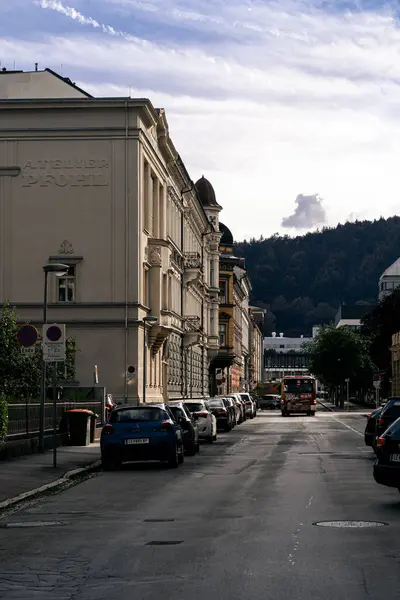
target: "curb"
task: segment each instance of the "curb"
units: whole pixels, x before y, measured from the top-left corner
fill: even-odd
[[[85,473],[88,473],[95,470],[101,466],[101,460],[98,460],[84,467],[69,471],[62,477],[54,481],[29,491],[23,493],[19,495],[1,502],[0,503],[0,511],[3,511],[24,501],[29,500],[42,495],[49,491],[54,490],[70,482],[76,477]]]
[[[316,401],[326,409],[332,412],[335,412],[334,409],[328,406],[321,401],[319,400]]]

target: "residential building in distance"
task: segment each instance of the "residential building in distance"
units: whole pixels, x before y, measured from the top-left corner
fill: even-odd
[[[278,334],[273,331],[272,336],[264,337],[263,343],[264,351],[264,381],[278,379],[285,375],[299,375],[308,373],[309,354],[303,347],[305,343],[310,341],[314,338],[301,336],[299,337],[285,337],[283,333]]]
[[[68,336],[76,339],[76,378],[81,386],[92,386],[94,364],[98,367],[99,382],[119,400],[136,403],[142,399],[144,382],[147,401],[208,395],[210,366],[219,351],[218,315],[219,311],[219,205],[202,201],[171,139],[165,111],[155,109],[149,100],[126,98],[94,98],[77,88],[70,80],[48,70],[29,72],[0,72],[0,167],[20,169],[20,175],[0,177],[2,259],[0,267],[0,297],[16,306],[19,321],[42,325],[43,267],[48,262],[64,263],[69,268],[64,278],[49,277],[49,322],[66,323]],[[144,326],[143,317],[156,316],[156,324]],[[128,367],[133,367],[133,377],[127,374]]]
[[[374,308],[374,305],[367,304],[351,305],[341,305],[335,317],[335,328],[346,326],[354,330],[358,330],[361,324],[362,318]]]
[[[392,293],[394,290],[400,286],[400,258],[399,258],[383,272],[379,280],[379,300],[381,300]]]
[[[212,381],[211,395],[250,390],[259,380],[260,365],[262,361],[260,349],[262,334],[262,323],[264,311],[254,308],[254,316],[249,305],[251,285],[245,266],[245,259],[234,256],[234,243],[232,233],[221,221],[219,225],[221,234],[219,249],[220,254],[219,275],[219,352],[211,363],[215,375]],[[206,189],[209,197],[215,198],[214,190],[208,181],[204,180],[202,184],[205,195]]]

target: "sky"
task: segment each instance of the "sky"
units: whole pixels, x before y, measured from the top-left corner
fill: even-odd
[[[0,67],[33,70],[36,61],[40,69],[51,68],[69,78],[95,96],[119,96],[146,97],[165,110],[172,139],[194,182],[203,175],[213,184],[219,204],[223,205],[221,219],[231,230],[236,240],[279,234],[296,235],[341,222],[392,216],[400,211],[398,164],[400,160],[400,27],[397,3],[366,0],[78,0],[64,1],[40,0],[0,0]]]

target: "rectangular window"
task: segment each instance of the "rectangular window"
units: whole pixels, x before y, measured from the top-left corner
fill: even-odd
[[[227,325],[224,323],[219,323],[219,342],[220,346],[226,346],[227,344]]]
[[[168,305],[168,275],[163,273],[162,297],[162,307],[164,310],[168,310],[169,306]]]
[[[149,204],[149,172],[150,168],[149,164],[145,159],[144,164],[144,171],[143,194],[143,226],[147,231],[149,228],[150,215]]]
[[[144,285],[143,294],[143,301],[145,306],[148,307],[149,305],[150,298],[148,297],[150,296],[149,291],[149,272],[147,268],[144,269],[143,278],[143,287]]]
[[[228,296],[227,289],[228,291],[227,285],[227,281],[223,280],[220,280],[219,289],[220,287],[220,294],[219,292],[220,299],[220,303],[223,304],[227,304],[228,302]]]
[[[75,282],[76,284],[75,275],[75,265],[69,266],[67,274],[63,277],[57,279],[58,289],[58,302],[75,302],[76,299],[75,294]]]
[[[214,261],[212,258],[210,261],[210,287],[214,287],[215,285],[215,274],[214,265]]]

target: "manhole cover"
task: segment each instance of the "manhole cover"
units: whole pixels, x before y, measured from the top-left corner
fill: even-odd
[[[68,524],[62,521],[34,521],[32,522],[12,522],[4,525],[4,527],[9,528],[26,528],[39,527],[60,526]]]
[[[346,521],[326,521],[316,522],[312,524],[322,527],[341,528],[369,528],[387,526],[389,523],[370,521],[357,521],[350,520]]]
[[[147,518],[149,519],[144,519],[144,522],[153,523],[161,523],[165,522],[165,523],[169,522],[173,522],[176,520],[172,518],[161,519],[153,518]]]
[[[169,545],[178,545],[183,543],[183,541],[151,541],[146,544],[147,545],[156,545],[160,546]]]

